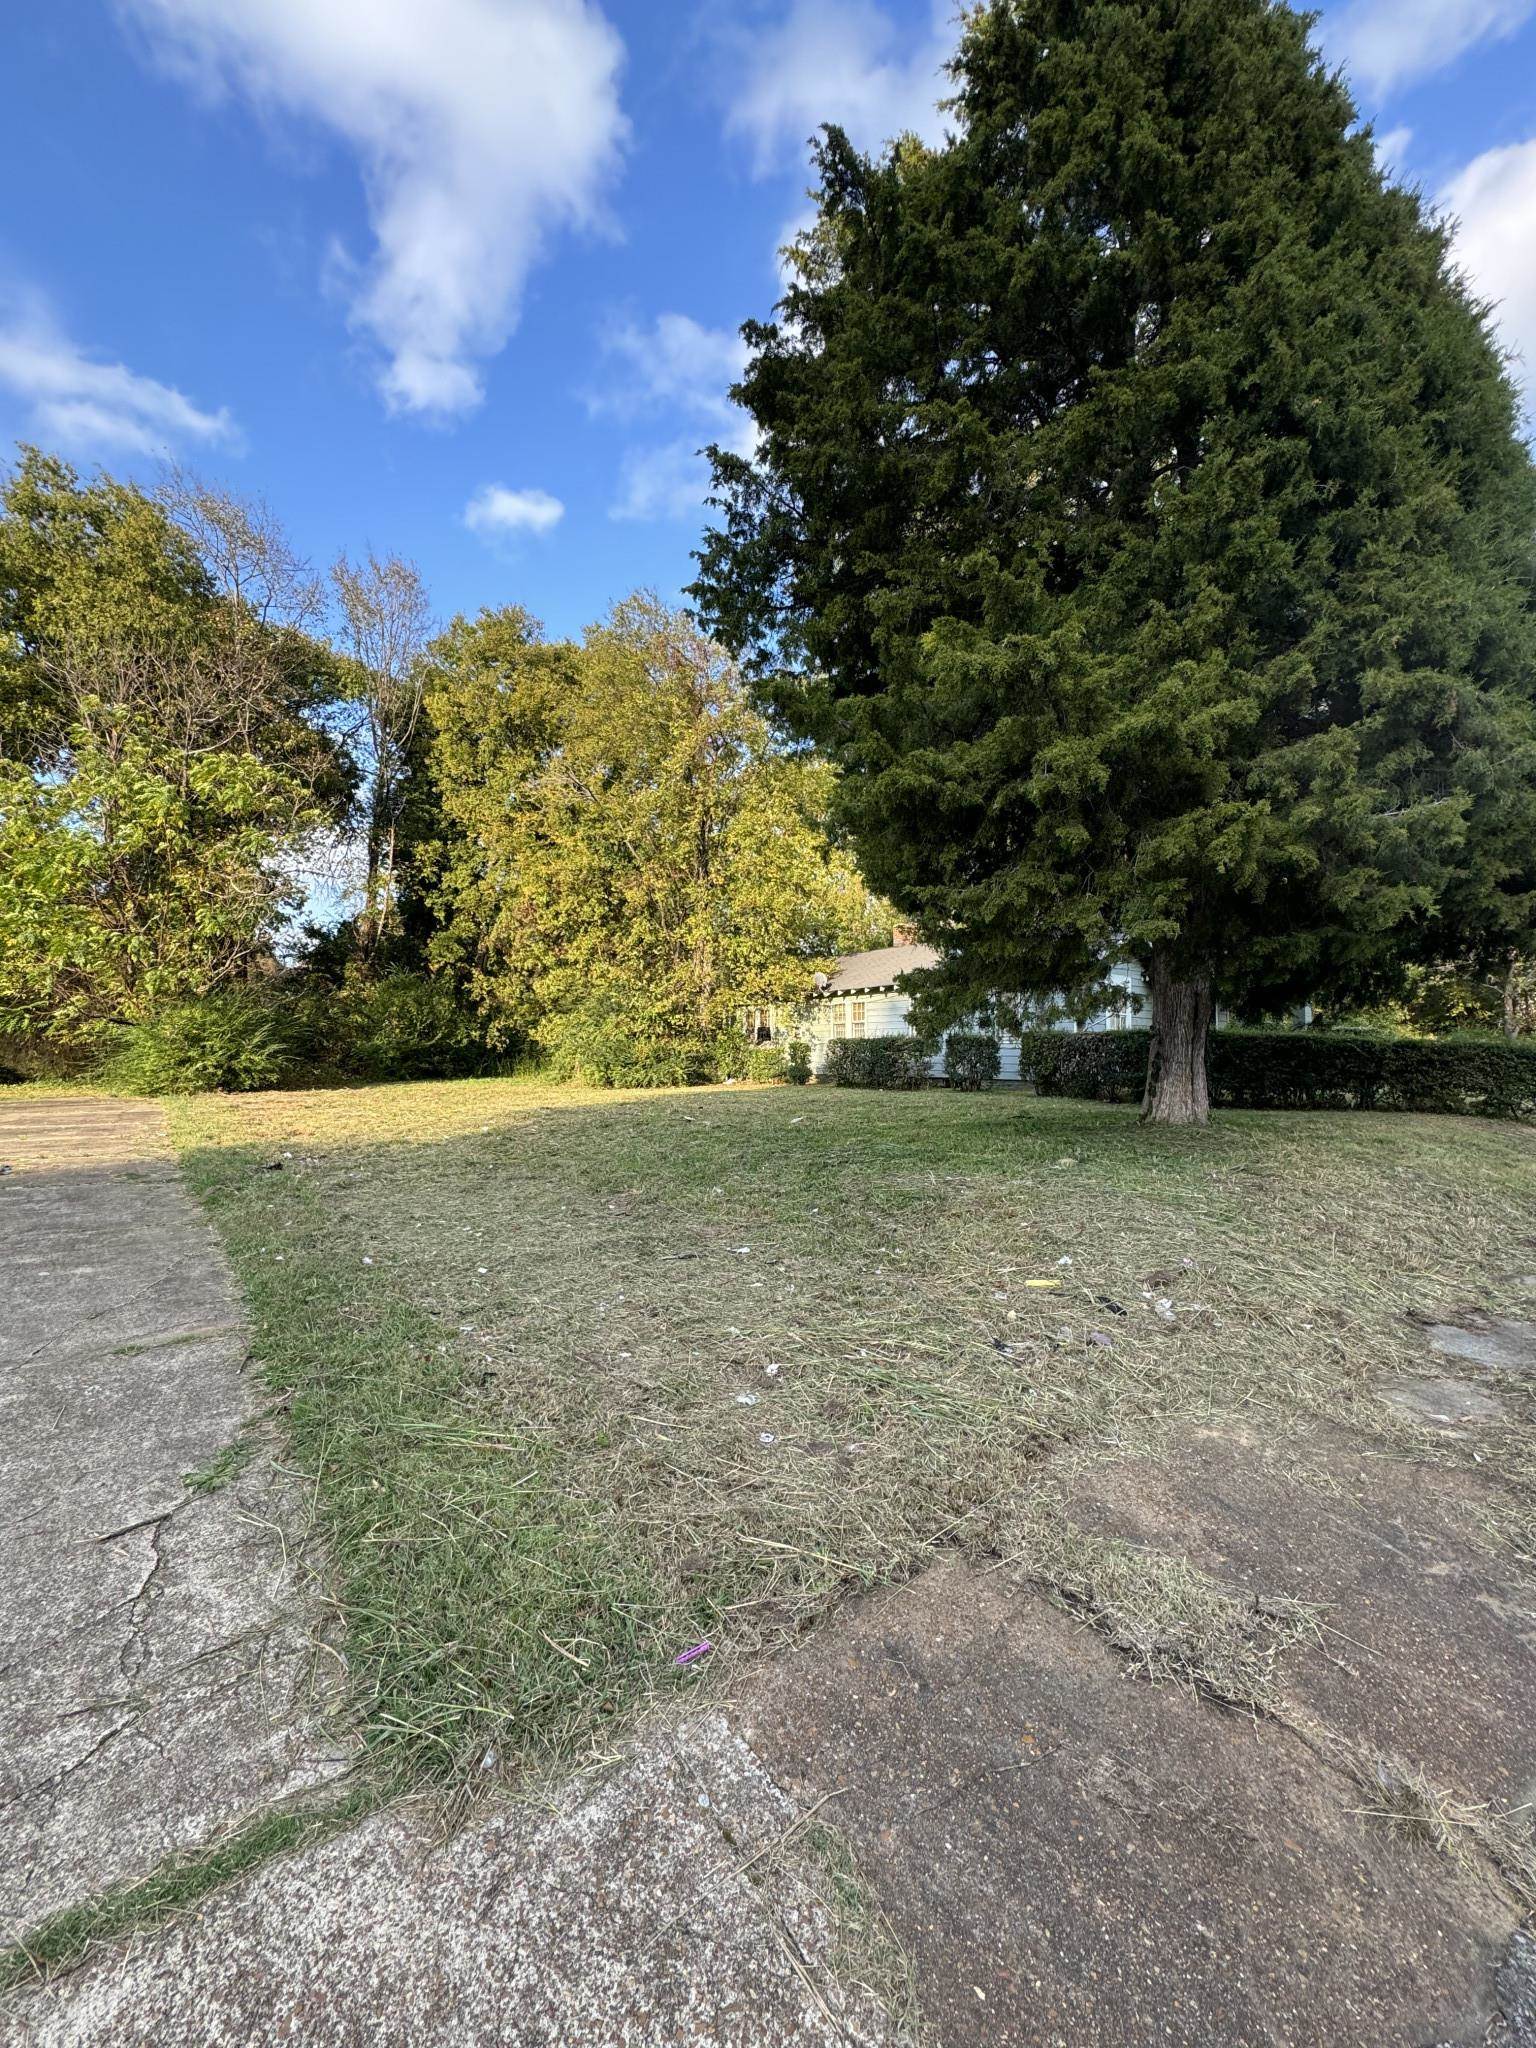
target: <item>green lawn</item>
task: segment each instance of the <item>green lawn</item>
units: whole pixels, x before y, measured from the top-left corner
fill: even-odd
[[[581,1752],[656,1690],[729,1686],[747,1656],[812,1624],[851,1589],[910,1572],[935,1543],[1047,1552],[1039,1483],[1063,1461],[1158,1444],[1181,1420],[1237,1411],[1277,1433],[1305,1409],[1392,1431],[1373,1384],[1423,1354],[1408,1314],[1514,1305],[1513,1281],[1536,1264],[1536,1136],[1452,1118],[1227,1114],[1205,1133],[1141,1129],[1129,1111],[1026,1097],[737,1088],[628,1097],[483,1081],[192,1101],[172,1108],[174,1135],[249,1293],[257,1345],[329,1538],[367,1725],[394,1765],[446,1773]],[[1524,1485],[1532,1477],[1516,1432],[1489,1431],[1479,1448]],[[675,1655],[707,1636],[715,1653],[677,1673]]]

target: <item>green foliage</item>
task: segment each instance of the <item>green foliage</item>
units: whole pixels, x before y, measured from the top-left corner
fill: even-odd
[[[756,1082],[784,1082],[787,1078],[787,1054],[785,1048],[770,1044],[748,1046],[740,1077]]]
[[[1536,1045],[1469,1033],[1438,1040],[1349,1031],[1231,1031],[1213,1032],[1210,1044],[1211,1101],[1225,1107],[1275,1109],[1369,1109],[1451,1113],[1521,1120],[1536,1120]],[[1026,1049],[1025,1062],[1042,1094],[1115,1102],[1139,1100],[1146,1077],[1149,1035],[1141,1030],[1083,1034],[1046,1034]]]
[[[913,1090],[929,1086],[928,1058],[921,1041],[905,1033],[834,1041],[829,1046],[823,1069],[824,1080],[843,1087]]]
[[[784,1079],[791,1085],[804,1086],[810,1081],[812,1073],[811,1050],[805,1041],[796,1040],[790,1042],[786,1049]]]
[[[676,1020],[650,1000],[645,989],[614,986],[598,989],[546,1020],[538,1036],[550,1078],[593,1086],[636,1088],[684,1086],[714,1079],[720,1068],[722,1048],[715,1036],[678,1031]]]
[[[1029,1033],[1021,1043],[1021,1075],[1031,1079],[1040,1095],[1060,1095],[1101,1101],[1126,1102],[1141,1099],[1147,1073],[1149,1034],[1141,1029],[1087,1034],[1045,1031]]]
[[[487,1046],[480,1022],[447,976],[431,976],[400,969],[372,977],[354,967],[337,989],[317,979],[302,998],[323,1056],[342,1071],[373,1079],[436,1079],[486,1072],[498,1063]]]
[[[1512,953],[1494,963],[1471,958],[1410,970],[1396,999],[1350,1012],[1331,1020],[1433,1036],[1461,1030],[1500,1029],[1510,1036],[1536,1033],[1536,958]]]
[[[351,781],[344,748],[321,730],[317,716],[334,676],[332,658],[302,631],[281,621],[280,581],[294,569],[275,535],[214,494],[178,486],[210,557],[163,503],[105,476],[83,485],[68,466],[28,450],[0,491],[0,1032],[65,1045],[92,1042],[104,1027],[143,1020],[227,982],[263,954],[297,896],[286,857],[345,808]],[[253,580],[252,549],[264,556],[269,580]]]
[[[61,460],[26,446],[0,494],[0,756],[20,761],[45,759],[68,731],[69,705],[53,660],[66,645],[90,655],[126,644],[169,646],[213,603],[213,585],[194,548],[158,504],[135,487],[102,475],[87,485]]]
[[[1000,1042],[991,1034],[971,1032],[951,1032],[944,1039],[944,1054],[946,1075],[950,1086],[968,1092],[990,1089],[1000,1074]]]
[[[145,723],[127,717],[112,731],[77,728],[59,771],[44,778],[22,763],[0,760],[0,1028],[19,1037],[93,1038],[106,1025],[155,1017],[163,1005],[187,1001],[255,956],[292,892],[273,868],[274,847],[319,820],[302,791],[283,772],[252,755],[233,751],[186,752]]]
[[[291,1075],[302,1049],[301,1027],[291,1005],[261,988],[238,986],[161,1008],[152,1017],[118,1028],[98,1074],[103,1084],[118,1092],[144,1095],[191,1094],[209,1091],[246,1092],[274,1087]]]
[[[963,17],[952,138],[931,151],[909,138],[867,159],[834,127],[820,144],[818,210],[776,323],[747,327],[753,355],[736,394],[760,429],[754,455],[713,452],[721,517],[694,588],[707,624],[746,659],[774,704],[844,769],[835,800],[872,885],[947,941],[917,1014],[932,1027],[971,1014],[990,991],[1079,990],[1120,952],[1162,969],[1167,994],[1208,981],[1242,1012],[1390,989],[1406,959],[1451,955],[1453,935],[1532,923],[1535,479],[1514,389],[1485,316],[1452,269],[1448,232],[1416,195],[1386,184],[1344,86],[1307,47],[1307,18],[1267,0],[991,0]]]
[[[495,1041],[525,1034],[549,1054],[554,1071],[629,1085],[682,1081],[720,1072],[728,1035],[740,1047],[736,1018],[749,1006],[802,995],[817,967],[864,937],[873,915],[860,879],[823,836],[832,771],[803,753],[786,752],[749,704],[733,666],[679,616],[635,598],[577,644],[545,642],[528,616],[512,609],[457,623],[435,644],[426,702],[432,733],[432,771],[444,808],[434,958],[463,975]]]

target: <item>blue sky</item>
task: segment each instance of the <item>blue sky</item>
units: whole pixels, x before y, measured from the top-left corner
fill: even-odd
[[[901,128],[934,129],[940,66],[953,40],[949,0],[446,0],[15,0],[6,25],[7,117],[0,133],[0,445],[34,438],[82,463],[150,476],[166,453],[272,505],[317,564],[370,544],[417,558],[441,615],[511,600],[527,604],[556,632],[574,632],[638,584],[677,594],[702,528],[700,442],[741,434],[722,397],[739,357],[736,327],[774,302],[777,248],[804,209],[805,135],[838,118],[868,147]],[[1536,364],[1536,0],[1346,0],[1323,9],[1322,43],[1349,71],[1392,165],[1463,217],[1459,254],[1500,311],[1506,340]]]

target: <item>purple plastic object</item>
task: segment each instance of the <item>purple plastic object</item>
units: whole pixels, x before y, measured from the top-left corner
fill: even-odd
[[[674,1660],[674,1666],[684,1666],[710,1652],[713,1646],[710,1641],[706,1640],[698,1643],[679,1654]]]

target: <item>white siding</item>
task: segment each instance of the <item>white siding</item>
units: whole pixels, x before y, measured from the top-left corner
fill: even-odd
[[[840,1036],[874,1037],[908,1032],[909,998],[887,987],[860,995],[819,996],[798,1007],[782,1006],[773,1012],[774,1038],[781,1042],[800,1038],[810,1046],[813,1072],[822,1072],[829,1047]],[[1107,978],[1118,997],[1080,1028],[1091,1031],[1108,1031],[1147,1023],[1146,983],[1140,967],[1131,961],[1115,963]],[[1015,1082],[1020,1079],[1021,1042],[1012,1034],[1000,1033],[1000,1080]],[[943,1051],[930,1058],[929,1069],[934,1078],[944,1078]],[[1058,1018],[1052,1028],[1068,1031],[1079,1029],[1071,1020]],[[862,1004],[862,1029],[854,1007]]]

